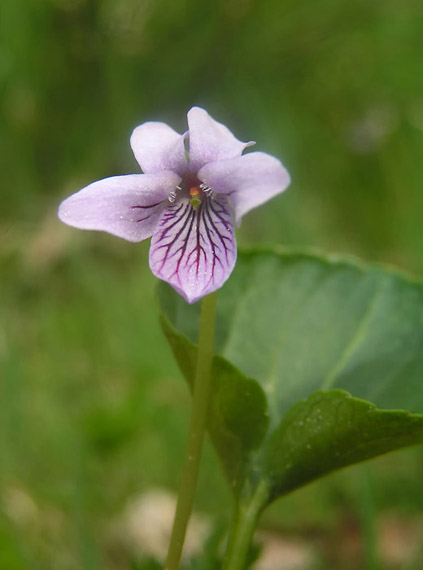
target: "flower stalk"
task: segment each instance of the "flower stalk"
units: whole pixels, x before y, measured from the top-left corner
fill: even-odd
[[[206,424],[212,376],[211,371],[214,347],[216,304],[216,292],[204,297],[201,302],[201,306],[197,360],[193,389],[192,408],[184,463],[182,471],[177,504],[165,568],[165,570],[178,570],[182,555],[185,536],[194,501]]]

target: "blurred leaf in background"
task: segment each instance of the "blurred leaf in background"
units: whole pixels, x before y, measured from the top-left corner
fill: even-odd
[[[1,274],[0,373],[0,568],[11,570],[53,567],[59,570],[128,568],[133,554],[115,535],[126,503],[152,485],[176,488],[189,406],[189,396],[159,330],[152,280],[147,268],[147,244],[132,245],[101,234],[76,232],[56,221],[56,207],[64,196],[101,177],[139,171],[128,144],[132,128],[146,120],[162,120],[183,131],[187,109],[198,103],[245,140],[256,139],[262,149],[284,160],[294,182],[286,194],[246,218],[239,233],[239,243],[276,242],[358,254],[369,260],[390,262],[415,272],[423,272],[423,73],[423,6],[413,0],[304,1],[284,0],[16,0],[0,3],[0,270]],[[408,537],[418,535],[423,503],[421,484],[423,453],[417,448],[372,462],[370,484],[364,486],[359,468],[318,483],[273,506],[263,524],[303,537],[315,550],[316,567],[344,567],[365,567],[361,536],[374,518],[385,545],[388,514],[394,512],[397,527],[409,528]],[[207,448],[199,493],[199,508],[212,515],[230,502],[216,458]],[[383,559],[382,568],[419,567],[419,553],[401,539],[404,557]]]

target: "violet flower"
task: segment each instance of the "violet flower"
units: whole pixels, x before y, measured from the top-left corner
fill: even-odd
[[[144,173],[112,177],[92,183],[63,201],[59,209],[59,218],[67,224],[82,229],[105,231],[135,243],[152,236],[149,258],[151,270],[155,276],[166,281],[191,304],[195,301],[221,287],[233,270],[237,253],[232,211],[238,225],[243,215],[283,191],[290,184],[289,174],[277,159],[265,153],[254,152],[241,156],[244,149],[254,143],[244,143],[236,139],[227,127],[213,119],[204,109],[193,107],[188,113],[188,131],[182,136],[162,122],[147,122],[134,129],[130,141],[135,157]]]

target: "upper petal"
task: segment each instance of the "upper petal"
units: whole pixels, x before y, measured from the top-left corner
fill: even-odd
[[[131,136],[130,143],[135,157],[144,173],[153,173],[163,171],[172,171],[182,175],[187,169],[187,162],[184,143],[184,135],[179,134],[166,124],[161,122],[147,122],[135,128]]]
[[[194,107],[188,112],[189,140],[189,150],[190,168],[192,172],[196,172],[203,166],[209,162],[240,156],[245,148],[256,143],[252,142],[245,143],[238,140],[226,126],[214,120],[204,109],[198,107]]]
[[[232,271],[236,260],[236,243],[232,219],[227,198],[221,195],[215,199],[206,197],[195,211],[187,198],[182,198],[164,209],[152,238],[150,250],[150,268],[156,276],[168,282],[189,303],[193,303],[202,297],[221,287]]]
[[[253,152],[237,158],[210,163],[199,170],[198,177],[215,192],[226,194],[233,204],[237,225],[245,213],[267,201],[287,188],[290,182],[289,174],[280,161],[274,157],[262,152]]]
[[[104,231],[133,242],[137,242],[151,236],[170,193],[180,183],[180,177],[171,171],[162,173],[130,175],[111,177],[93,183],[67,198],[60,205],[58,215],[61,221],[71,226],[81,229]]]

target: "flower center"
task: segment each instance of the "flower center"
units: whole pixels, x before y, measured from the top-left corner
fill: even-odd
[[[212,190],[198,178],[191,175],[185,175],[179,186],[176,187],[175,191],[170,193],[168,200],[172,203],[177,199],[178,195],[189,197],[189,201],[193,209],[196,210],[205,198],[209,197],[211,198],[213,194]]]
[[[201,197],[203,193],[203,192],[200,186],[194,186],[190,188],[189,193],[191,197],[190,202],[191,206],[195,211],[201,203],[202,199]]]

